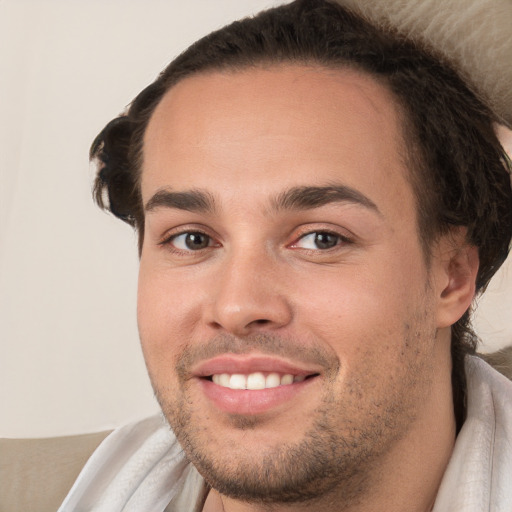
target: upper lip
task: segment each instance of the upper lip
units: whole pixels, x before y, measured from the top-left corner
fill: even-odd
[[[234,374],[249,374],[257,372],[262,372],[286,374],[290,374],[296,376],[305,376],[320,373],[320,367],[314,367],[310,364],[306,365],[302,365],[299,363],[293,363],[274,356],[256,355],[243,355],[225,354],[202,362],[195,366],[191,372],[193,376],[201,378],[223,373]]]

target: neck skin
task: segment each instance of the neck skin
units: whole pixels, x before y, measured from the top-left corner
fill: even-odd
[[[430,398],[424,405],[408,433],[404,438],[395,443],[394,447],[367,474],[365,490],[356,500],[347,501],[347,487],[344,482],[330,494],[312,502],[288,504],[258,504],[241,502],[221,495],[213,489],[209,492],[202,512],[304,512],[308,511],[323,512],[380,512],[384,510],[392,510],[396,512],[430,512],[433,507],[439,486],[453,449],[456,433],[451,380],[451,359],[449,355],[450,337],[449,329],[441,329],[438,333],[437,363]]]

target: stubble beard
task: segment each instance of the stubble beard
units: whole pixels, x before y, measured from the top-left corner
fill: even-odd
[[[270,447],[257,447],[244,455],[243,449],[224,456],[212,452],[207,443],[201,440],[201,431],[192,427],[194,415],[179,406],[181,411],[166,412],[166,417],[172,422],[171,426],[188,458],[211,487],[221,494],[237,500],[264,505],[302,503],[323,498],[332,493],[344,482],[343,498],[346,504],[354,504],[360,496],[365,495],[366,475],[361,469],[369,464],[375,455],[368,447],[376,443],[367,436],[364,443],[357,442],[360,437],[355,431],[352,435],[340,436],[326,412],[318,409],[315,413],[318,417],[300,442],[275,445]],[[257,421],[233,417],[233,424],[247,432],[258,428]],[[340,502],[339,510],[345,509]]]
[[[425,369],[425,357],[414,357],[409,354],[409,365],[404,373],[391,380],[397,387],[375,397],[368,403],[365,394],[369,392],[369,386],[380,386],[372,372],[372,365],[377,364],[377,359],[370,360],[357,379],[345,384],[341,392],[334,387],[340,368],[340,360],[330,360],[326,380],[329,385],[313,415],[315,419],[298,442],[260,447],[250,450],[227,445],[223,451],[211,447],[207,421],[187,392],[187,382],[181,380],[179,393],[163,392],[155,388],[156,395],[162,409],[188,458],[205,479],[209,485],[222,494],[242,501],[263,504],[288,504],[319,500],[332,500],[340,511],[353,506],[366,495],[380,473],[379,464],[385,455],[406,433],[415,419],[415,411],[424,396],[413,391],[427,385],[431,369]],[[418,346],[428,334],[415,322],[403,330],[408,333],[403,346],[418,353]],[[258,429],[258,419],[232,416],[232,427],[246,432],[249,437],[252,429]],[[264,335],[263,347],[283,346],[283,341]],[[229,336],[220,341],[212,343],[211,347],[222,345],[239,346]],[[362,421],[360,411],[360,399],[367,410]],[[183,373],[179,366],[188,358],[181,356],[175,372]],[[435,330],[430,329],[428,336],[435,336]],[[258,346],[257,339],[251,346]]]

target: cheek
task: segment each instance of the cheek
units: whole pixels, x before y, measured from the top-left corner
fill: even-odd
[[[399,258],[398,254],[391,254],[386,258],[384,254],[367,264],[334,268],[319,274],[295,291],[296,302],[302,306],[298,310],[301,325],[315,337],[327,342],[347,367],[356,367],[364,360],[372,359],[372,364],[386,372],[386,365],[395,365],[405,351],[410,334],[409,330],[416,321],[417,316],[424,310],[426,273],[421,260]]]
[[[192,319],[193,311],[197,311],[197,306],[191,303],[194,299],[194,294],[186,293],[187,286],[172,278],[167,272],[147,266],[141,260],[138,285],[137,313],[139,333],[143,352],[149,370],[154,373],[160,367],[168,369],[174,364],[175,357],[187,342],[194,323]]]
[[[399,282],[399,277],[359,266],[355,268],[344,268],[332,269],[330,273],[317,274],[303,286],[295,288],[295,302],[302,305],[302,316],[319,329],[331,336],[338,336],[345,338],[344,333],[366,332],[377,329],[383,332],[391,331],[396,322],[403,317],[410,301],[406,286]]]

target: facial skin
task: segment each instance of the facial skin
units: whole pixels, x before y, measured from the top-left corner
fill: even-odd
[[[410,185],[400,122],[391,95],[371,78],[353,71],[291,65],[193,76],[172,87],[155,111],[146,132],[141,186],[146,212],[145,234],[140,263],[138,317],[142,346],[152,383],[163,410],[186,453],[213,488],[204,510],[429,510],[455,439],[450,377],[450,325],[460,317],[471,301],[477,262],[473,252],[454,247],[455,236],[433,246],[430,267],[426,265],[418,234],[415,199]],[[212,374],[292,374],[294,383],[264,390],[232,390],[211,381]]]

